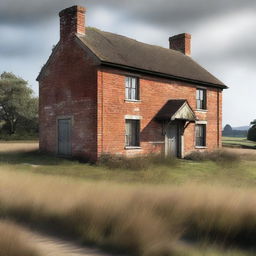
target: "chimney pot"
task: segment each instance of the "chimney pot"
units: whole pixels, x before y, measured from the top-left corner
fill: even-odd
[[[171,49],[179,51],[188,56],[192,55],[191,54],[191,35],[188,33],[181,33],[183,34],[176,35],[169,38],[170,48]]]
[[[59,13],[60,21],[60,38],[63,42],[64,41],[75,36],[77,34],[85,35],[85,14],[86,10],[84,7],[80,6],[73,6],[63,10]]]

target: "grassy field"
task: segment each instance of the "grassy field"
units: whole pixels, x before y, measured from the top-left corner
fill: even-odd
[[[48,227],[62,234],[64,233],[83,242],[136,255],[155,256],[161,255],[216,256],[222,255],[239,256],[255,255],[256,219],[256,161],[254,152],[232,149],[231,158],[223,159],[219,156],[210,159],[164,161],[151,163],[140,170],[123,169],[117,166],[93,165],[79,163],[39,154],[36,150],[37,144],[33,143],[24,146],[8,143],[9,145],[1,144],[0,161],[0,216],[34,224],[44,228]]]
[[[250,141],[245,138],[231,137],[224,137],[222,138],[223,144],[223,146],[235,146],[239,147],[254,148],[256,149],[256,142]]]

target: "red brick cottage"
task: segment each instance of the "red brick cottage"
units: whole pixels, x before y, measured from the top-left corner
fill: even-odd
[[[85,27],[85,8],[78,6],[74,6],[60,12],[60,40],[37,78],[39,82],[40,116],[40,150],[64,156],[75,156],[89,158],[95,161],[102,153],[119,154],[128,156],[141,154],[158,153],[163,153],[168,156],[175,156],[182,157],[189,152],[196,150],[212,150],[221,146],[222,114],[222,91],[226,86],[194,61],[190,56],[190,46],[191,36],[187,34],[178,35],[170,38],[170,49],[150,45],[116,34],[101,31],[95,28]]]

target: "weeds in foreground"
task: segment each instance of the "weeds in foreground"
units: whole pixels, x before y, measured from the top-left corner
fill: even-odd
[[[223,150],[216,150],[214,151],[202,151],[204,152],[195,151],[186,156],[185,158],[189,160],[198,161],[211,161],[215,162],[219,164],[236,164],[240,162],[241,161],[241,157],[237,154]]]
[[[115,169],[138,170],[144,170],[148,169],[154,165],[156,165],[163,166],[163,165],[171,167],[175,166],[178,164],[178,160],[175,158],[166,158],[162,155],[151,155],[143,156],[131,157],[127,157],[118,155],[104,154],[106,155],[102,155],[98,161],[98,165],[107,167],[110,169]]]
[[[202,240],[206,238],[216,243],[249,246],[255,245],[256,229],[256,189],[232,189],[220,187],[183,185],[179,187],[118,185],[111,183],[82,182],[56,177],[45,177],[41,175],[23,175],[15,173],[1,171],[0,188],[0,216],[10,216],[16,219],[53,228],[57,231],[77,238],[81,241],[137,255],[175,255],[181,239],[185,237],[191,240]]]
[[[4,220],[0,221],[0,255],[3,256],[22,256],[38,256],[39,254],[36,250],[29,245],[29,241],[25,239],[24,235],[22,231],[19,227],[9,221],[2,221]]]

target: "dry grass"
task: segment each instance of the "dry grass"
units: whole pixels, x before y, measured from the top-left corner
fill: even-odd
[[[2,221],[4,220],[0,221],[0,255],[3,256],[35,256],[39,255],[37,251],[29,245],[29,241],[27,240],[26,240],[25,236],[20,228],[14,224],[9,221]]]
[[[110,169],[122,169],[135,171],[140,170],[145,170],[155,165],[162,166],[174,167],[178,164],[178,160],[175,158],[167,158],[162,155],[155,154],[143,156],[131,157],[120,156],[108,154],[105,154],[100,157],[97,164],[100,166],[106,167]]]
[[[82,182],[75,180],[56,177],[47,177],[29,174],[24,175],[11,172],[0,171],[0,216],[10,216],[16,219],[44,225],[73,236],[84,242],[89,242],[100,246],[131,253],[137,255],[176,255],[180,249],[180,242],[185,238],[191,240],[206,240],[228,245],[242,245],[250,246],[255,245],[256,229],[256,189],[237,189],[218,187],[185,185],[178,187],[156,186],[143,186],[119,185],[111,183]]]
[[[37,150],[39,146],[39,143],[35,141],[27,142],[20,142],[16,141],[18,142],[0,142],[0,152],[27,152],[35,150]]]

